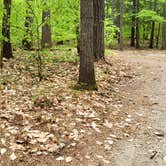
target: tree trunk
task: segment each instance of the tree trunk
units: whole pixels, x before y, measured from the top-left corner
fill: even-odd
[[[50,18],[51,12],[49,8],[47,9],[43,9],[42,14],[42,24],[43,22],[42,31],[42,39],[41,44],[42,48],[51,48],[52,46],[51,30],[50,22]],[[47,5],[46,0],[44,0],[44,4],[45,6]]]
[[[166,49],[166,22],[163,23],[162,37],[162,49]],[[164,11],[163,15],[165,20],[166,20],[166,3],[164,3]]]
[[[149,48],[151,48],[152,49],[154,45],[154,36],[155,26],[155,22],[153,20],[152,25],[151,34],[150,39],[150,43]]]
[[[94,42],[93,38],[94,34],[94,19],[93,4],[93,0],[81,0],[80,3],[81,16],[80,27],[80,61],[79,78],[79,82],[78,82],[81,87],[81,88],[86,89],[93,89],[93,90],[97,88],[96,84],[94,66]]]
[[[3,15],[2,28],[2,34],[3,38],[2,45],[1,55],[2,53],[1,57],[4,57],[8,59],[13,58],[12,49],[12,47],[10,39],[10,24],[11,8],[11,0],[4,0],[4,11]]]
[[[123,0],[118,1],[120,2],[120,20],[119,18],[120,24],[120,35],[119,40],[120,38],[119,49],[122,50],[123,50],[123,4],[124,4]]]
[[[131,34],[131,38],[130,45],[131,47],[135,47],[135,34],[136,22],[136,18],[135,13],[136,15],[136,0],[133,0],[133,12],[131,13],[133,13],[132,17],[132,21]]]
[[[80,29],[79,25],[76,26],[76,30],[77,42],[77,52],[79,56],[80,53]]]
[[[139,26],[140,22],[139,24],[139,19],[137,16],[136,21],[136,48],[139,49],[140,47],[140,35]],[[137,0],[136,3],[136,8],[138,14],[139,12],[139,0]]]
[[[155,29],[155,21],[152,21],[151,34],[150,39],[150,43],[149,48],[153,48],[154,47],[154,43]],[[157,5],[157,1],[155,0],[154,1],[154,11],[156,11]]]
[[[104,54],[105,50],[104,43],[104,18],[105,12],[104,12],[105,10],[104,5],[105,7],[104,2],[106,1],[102,0],[93,0],[94,19],[94,56],[96,60],[103,59],[104,59]]]
[[[145,44],[146,34],[146,26],[144,20],[143,23],[143,37],[142,35],[143,39],[143,44]]]
[[[28,3],[28,6],[26,11],[25,26],[25,31],[24,38],[22,42],[22,45],[23,49],[27,50],[31,50],[33,47],[33,42],[31,41],[33,41],[32,37],[33,39],[32,27],[33,21],[32,12],[29,8],[29,5],[32,5],[29,3],[33,0],[26,0],[26,3]]]
[[[112,8],[111,19],[112,17],[112,24],[116,23],[115,22],[115,11],[116,5],[115,4],[115,0],[112,0],[111,4]]]
[[[156,48],[158,49],[159,48],[159,44],[160,34],[160,30],[161,24],[159,23],[158,27],[158,31],[156,39]]]

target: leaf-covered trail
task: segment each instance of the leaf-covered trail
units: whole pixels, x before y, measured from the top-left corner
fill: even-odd
[[[130,51],[124,53],[123,59],[127,62],[131,64],[140,74],[137,80],[140,84],[139,89],[135,89],[134,91],[131,91],[131,93],[136,93],[141,95],[136,96],[134,97],[136,102],[140,100],[140,96],[149,100],[150,105],[145,105],[142,103],[137,109],[142,111],[145,121],[144,123],[140,125],[140,128],[134,139],[131,141],[122,140],[117,144],[112,153],[111,166],[162,166],[166,165],[166,104],[166,52],[148,51],[140,51],[138,52]]]
[[[40,83],[37,82],[35,77],[36,69],[32,61],[21,56],[5,63],[5,67],[3,73],[0,78],[0,158],[0,166],[101,166],[157,166],[163,166],[165,163],[164,158],[166,155],[165,149],[166,145],[165,132],[166,134],[166,114],[164,110],[166,107],[166,86],[165,82],[166,70],[166,59],[165,52],[139,51],[123,51],[125,52],[113,51],[118,56],[106,58],[108,63],[102,62],[96,63],[96,71],[99,90],[95,92],[81,91],[72,90],[72,86],[76,84],[78,64],[66,63],[45,63],[45,71],[46,78]]]

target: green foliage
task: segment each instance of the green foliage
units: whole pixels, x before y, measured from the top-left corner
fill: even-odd
[[[52,12],[53,14],[51,18],[52,30],[53,34],[53,40],[56,41],[63,41],[76,39],[76,28],[79,24],[79,0],[58,0],[55,2],[54,0],[53,2],[51,6],[52,6]]]
[[[26,12],[25,2],[21,0],[13,0],[12,3],[11,12],[11,16],[10,20],[11,24],[11,41],[13,45],[21,45],[22,40],[25,33],[25,28],[24,28]]]
[[[150,10],[144,10],[146,9],[142,10],[138,13],[138,17],[142,19],[147,22],[150,21],[160,22],[160,23],[164,22],[164,18],[159,15],[154,11]]]
[[[76,28],[79,24],[79,0],[51,0],[47,1],[49,2],[47,6],[43,4],[43,0],[39,0],[35,1],[31,1],[33,2],[28,1],[30,4],[33,10],[32,17],[34,18],[34,22],[32,26],[32,30],[34,38],[34,42],[36,39],[36,20],[37,18],[39,25],[40,23],[40,28],[42,25],[42,9],[43,9],[49,6],[51,7],[51,18],[52,34],[53,42],[62,41],[75,40],[76,38]],[[22,44],[22,40],[25,34],[25,25],[26,9],[30,10],[28,5],[27,7],[27,5],[25,0],[14,0],[12,1],[11,20],[11,40],[13,45],[15,45],[19,46]],[[1,32],[2,26],[3,6],[3,0],[0,0],[0,30]],[[2,35],[0,32],[0,41],[2,40]],[[40,36],[41,34],[41,29],[40,31]]]
[[[119,32],[119,28],[117,26],[113,25],[111,20],[108,18],[106,18],[105,21],[105,43],[107,46],[111,43],[112,43],[114,39],[115,41],[114,37],[115,38],[117,32]]]
[[[79,15],[80,15],[79,8],[79,4],[80,0],[47,0],[48,4],[43,4],[43,0],[37,0],[33,1],[28,1],[30,5],[33,10],[32,17],[34,18],[34,22],[32,25],[33,38],[33,42],[36,43],[37,35],[37,24],[39,24],[40,32],[39,30],[39,34],[41,39],[42,16],[42,10],[49,8],[51,9],[51,19],[50,23],[52,28],[52,35],[53,43],[60,41],[66,42],[71,41],[73,42],[77,40],[76,30],[79,25],[80,20]],[[26,11],[31,9],[27,5],[26,0],[12,0],[11,20],[11,39],[13,46],[21,47],[22,43],[22,39],[24,38],[25,34],[25,23]],[[148,1],[140,0],[140,12],[135,15],[141,20],[140,25],[140,33],[142,38],[143,33],[150,34],[151,30],[150,25],[151,21],[155,21],[157,23],[161,23],[165,22],[164,18],[162,17],[163,13],[163,3],[165,3],[165,0],[157,0],[157,8],[155,12],[154,7],[154,1]],[[117,35],[119,31],[119,23],[118,19],[119,15],[119,0],[114,0],[114,11],[112,11],[112,0],[106,0],[106,8],[105,31],[105,42],[107,46],[111,43],[117,43]],[[124,0],[124,39],[127,40],[130,38],[131,32],[131,19],[133,15],[132,11],[133,5],[131,0]],[[0,32],[1,32],[2,28],[3,2],[3,0],[0,0]],[[143,26],[148,27],[144,33],[143,31]],[[2,34],[0,33],[0,43],[2,40]],[[114,20],[112,20],[112,13],[114,17]],[[157,28],[155,31],[157,32]]]

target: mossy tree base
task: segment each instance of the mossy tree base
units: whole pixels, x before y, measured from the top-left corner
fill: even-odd
[[[75,90],[83,90],[96,91],[98,90],[97,84],[92,84],[82,83],[78,82],[74,87]]]

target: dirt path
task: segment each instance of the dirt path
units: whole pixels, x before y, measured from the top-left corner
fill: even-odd
[[[139,131],[133,140],[129,141],[124,140],[119,142],[114,148],[112,153],[111,166],[162,166],[166,165],[166,161],[163,160],[166,155],[166,95],[166,54],[163,52],[158,52],[146,51],[139,52],[129,51],[123,53],[122,59],[133,66],[137,70],[140,75],[136,78],[136,82],[140,84],[140,88],[130,91],[131,93],[136,94],[140,93],[143,97],[148,99],[151,103],[148,105],[141,105],[137,108],[138,112],[142,112],[146,122],[140,125],[141,126]],[[138,98],[135,98],[135,101],[139,102],[140,95]]]

